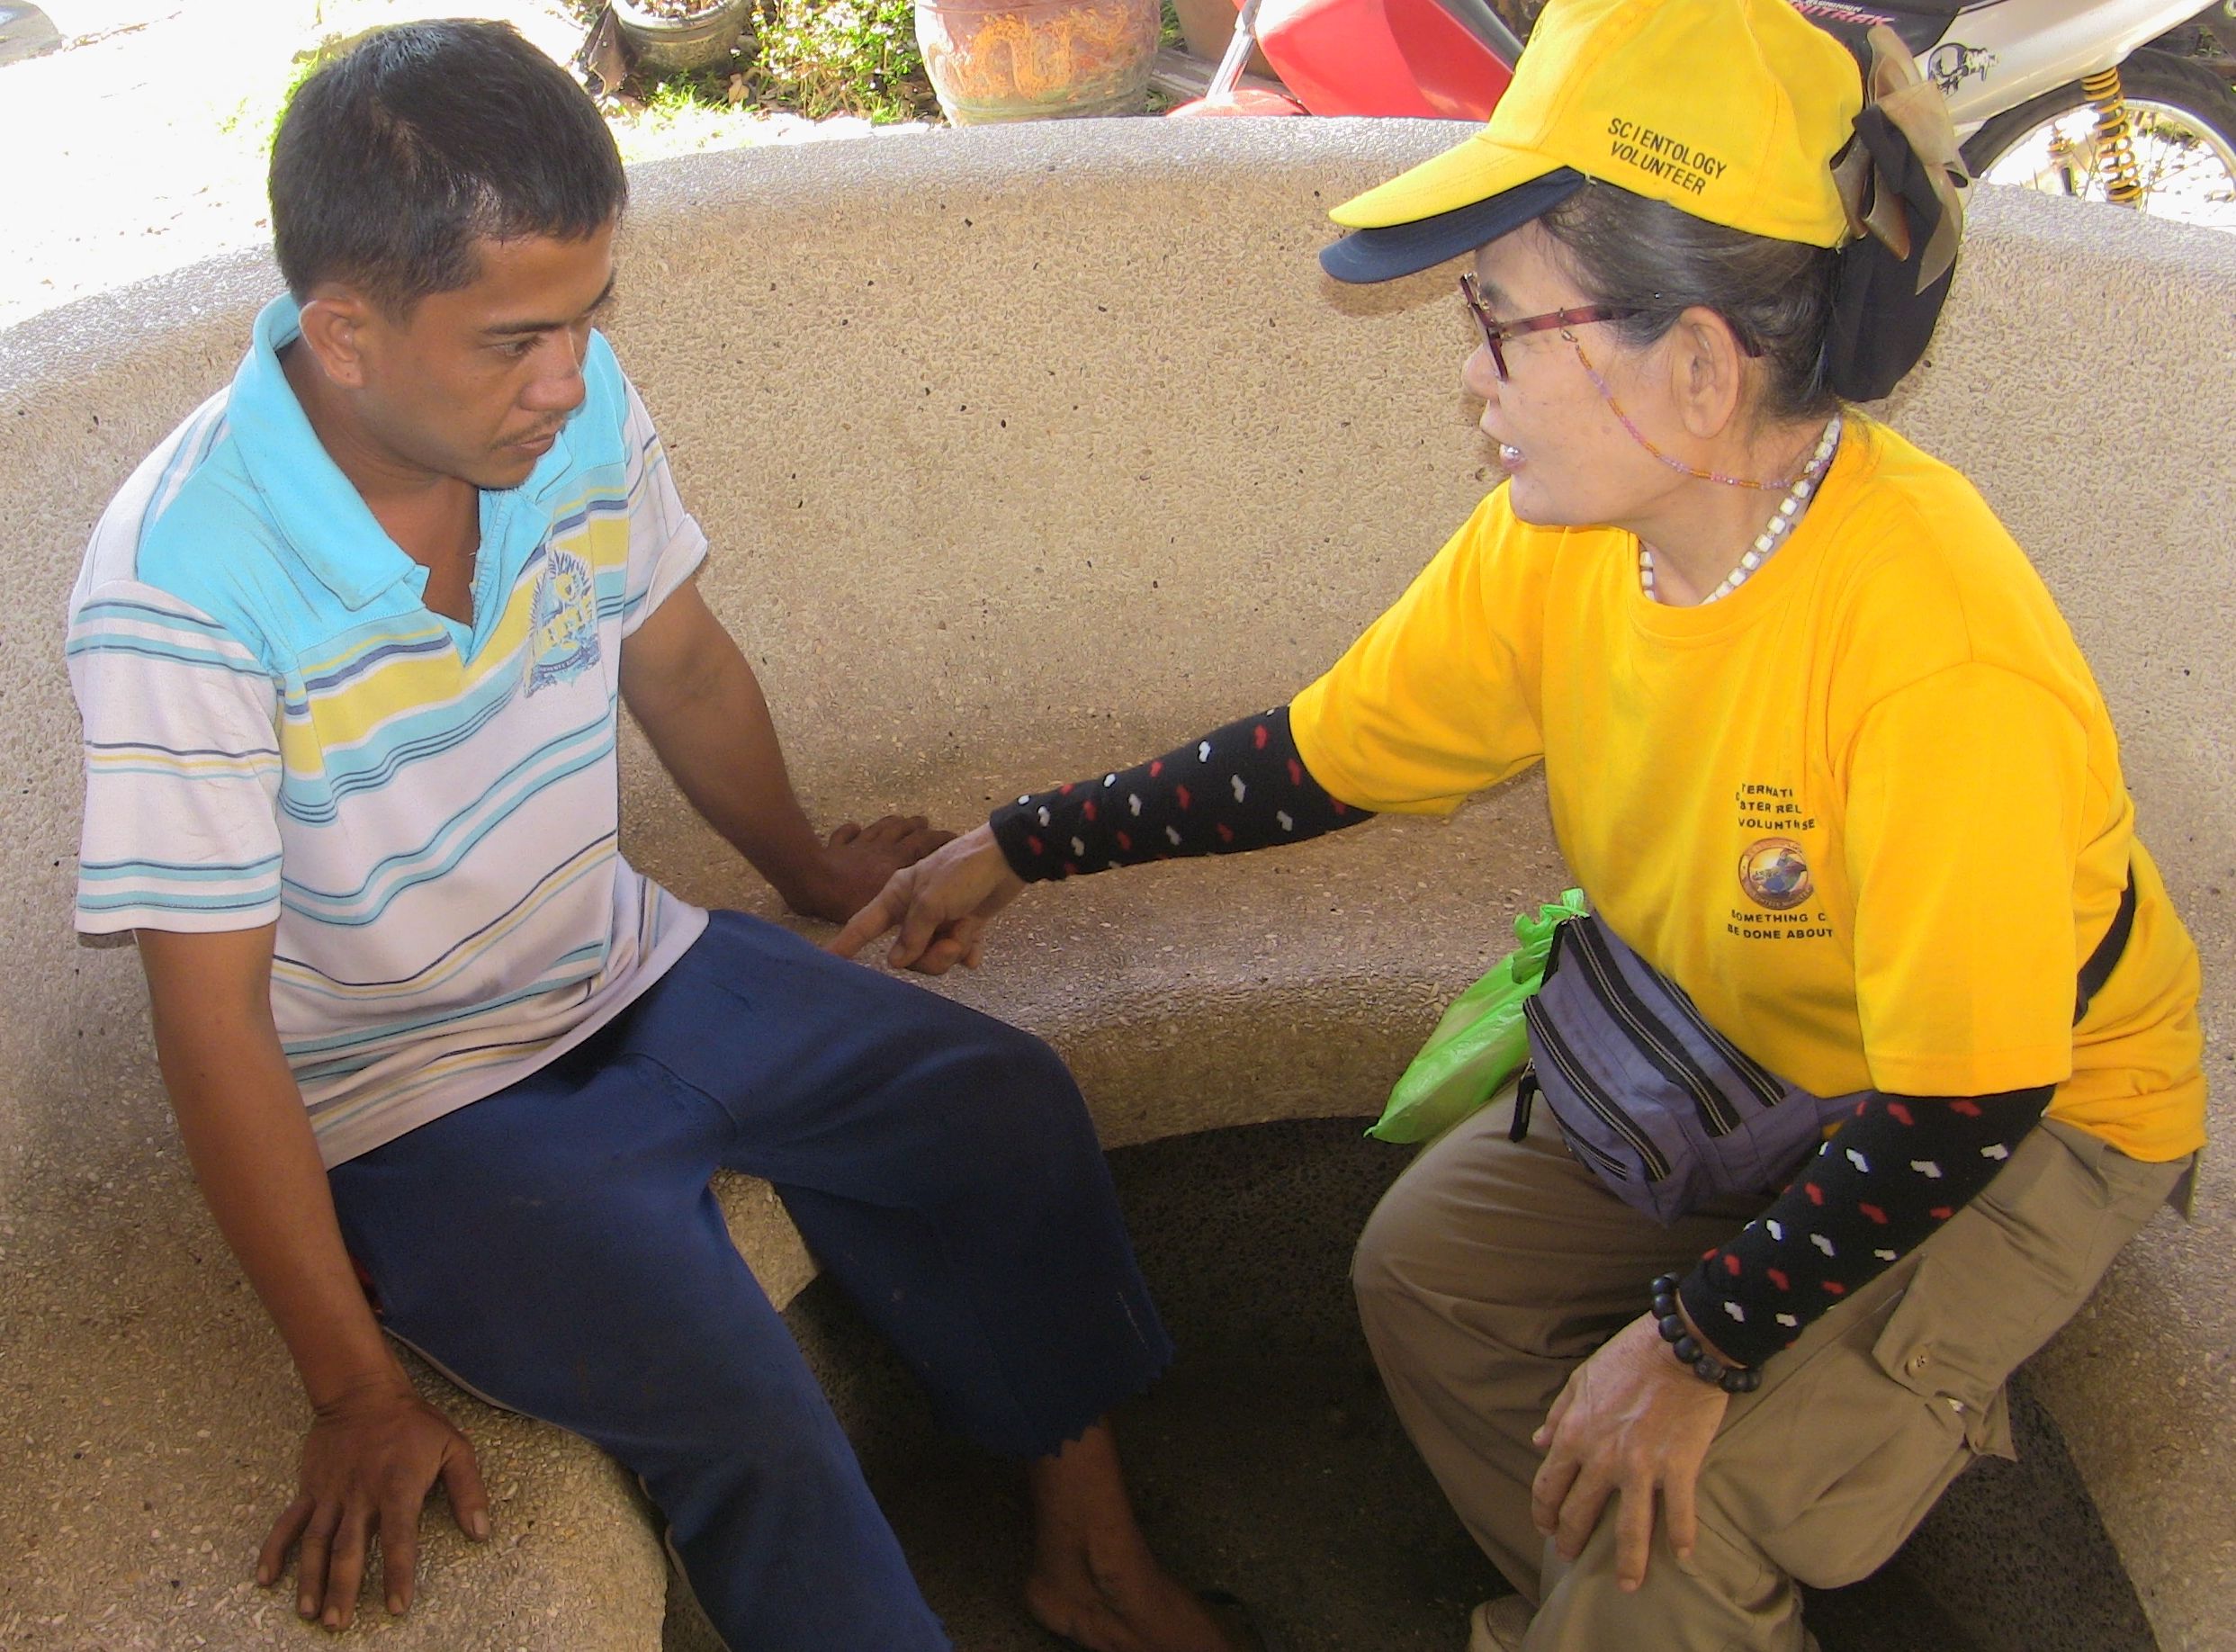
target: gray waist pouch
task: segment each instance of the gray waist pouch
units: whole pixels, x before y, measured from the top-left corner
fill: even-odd
[[[1792,1178],[1834,1122],[1853,1113],[1866,1091],[1824,1099],[1766,1071],[1711,1026],[1681,988],[1649,966],[1594,914],[1561,922],[1555,934],[1540,990],[1524,1005],[1531,1061],[1518,1090],[1513,1135],[1519,1140],[1538,1097],[1549,1106],[1573,1152],[1627,1202],[1666,1225],[1716,1195],[1772,1196]]]
[[[1819,1098],[1763,1068],[1709,1024],[1683,990],[1641,959],[1594,913],[1565,920],[1553,933],[1540,989],[1523,1005],[1531,1061],[1518,1087],[1513,1136],[1522,1139],[1536,1097],[1547,1102],[1572,1150],[1627,1202],[1665,1225],[1718,1195],[1769,1197],[1789,1183],[1832,1126],[1855,1112],[1870,1090]],[[2138,900],[2131,873],[2108,930],[2079,971],[2073,1019],[2077,1027],[2123,956]]]

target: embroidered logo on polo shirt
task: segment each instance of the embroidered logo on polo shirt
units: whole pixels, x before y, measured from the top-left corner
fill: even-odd
[[[1800,846],[1787,838],[1765,838],[1752,844],[1740,857],[1738,871],[1741,886],[1755,904],[1774,911],[1783,911],[1804,903],[1814,892],[1813,879]]]
[[[599,653],[595,574],[583,559],[556,546],[546,545],[545,564],[532,603],[526,692],[532,695],[545,687],[571,680],[597,661]]]

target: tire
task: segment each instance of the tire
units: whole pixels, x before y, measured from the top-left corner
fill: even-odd
[[[2137,150],[2147,190],[2144,211],[2236,229],[2236,91],[2204,64],[2155,49],[2139,49],[2120,66],[2124,94],[2137,118]],[[2086,123],[2094,114],[2079,81],[2027,101],[1989,120],[1963,147],[1964,159],[1975,175],[1983,179],[2047,124],[2072,115]],[[2011,179],[2049,193],[2076,193],[2102,200],[2102,183],[2090,167],[2085,175],[2066,168],[2053,184],[2046,172],[2031,179]],[[2159,176],[2172,177],[2174,171],[2154,175],[2153,155],[2182,175],[2178,188],[2153,188]],[[2154,116],[2164,118],[2164,131],[2154,130]]]

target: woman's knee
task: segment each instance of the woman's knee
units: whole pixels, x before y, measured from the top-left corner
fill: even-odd
[[[1351,1268],[1351,1284],[1360,1314],[1371,1331],[1376,1324],[1420,1307],[1425,1297],[1424,1282],[1432,1273],[1440,1239],[1407,1179],[1402,1177],[1383,1196],[1363,1226],[1355,1245]]]
[[[1451,1164],[1423,1158],[1389,1187],[1368,1219],[1354,1247],[1350,1283],[1369,1339],[1385,1347],[1418,1335],[1441,1340],[1450,1329],[1473,1342],[1534,1355],[1544,1352],[1542,1319],[1556,1312],[1560,1291],[1542,1263],[1546,1247],[1540,1242],[1515,1249],[1504,1243],[1515,1219],[1512,1213],[1476,1198],[1450,1173]]]

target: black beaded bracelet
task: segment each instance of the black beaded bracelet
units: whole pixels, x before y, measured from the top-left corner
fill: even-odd
[[[1720,1387],[1725,1394],[1737,1395],[1752,1392],[1759,1387],[1762,1374],[1756,1368],[1724,1365],[1695,1339],[1679,1308],[1676,1294],[1680,1281],[1673,1273],[1657,1277],[1650,1285],[1653,1312],[1661,1338],[1671,1346],[1676,1360],[1702,1381]]]

